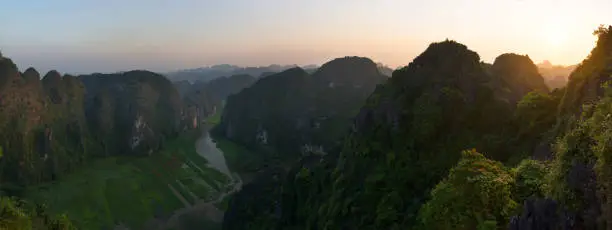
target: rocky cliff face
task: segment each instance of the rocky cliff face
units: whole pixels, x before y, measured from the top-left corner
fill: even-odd
[[[165,138],[173,136],[180,130],[182,106],[178,91],[173,87],[171,82],[161,75],[146,71],[132,71],[118,74],[99,74],[78,76],[84,83],[87,90],[87,99],[84,104],[89,124],[106,153],[143,154],[148,154],[157,149]]]

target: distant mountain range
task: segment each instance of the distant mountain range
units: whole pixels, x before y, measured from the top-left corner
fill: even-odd
[[[537,64],[540,74],[543,76],[548,87],[552,89],[564,87],[567,83],[569,76],[578,65],[571,65],[567,66],[559,65],[555,65],[551,64],[547,59],[541,63]]]
[[[163,74],[166,76],[172,81],[176,82],[183,81],[188,81],[192,83],[199,81],[206,82],[221,77],[225,76],[227,77],[237,75],[249,75],[258,78],[287,70],[299,66],[297,65],[283,65],[273,64],[268,66],[250,67],[245,67],[227,64],[220,64],[207,67],[179,70]],[[390,77],[393,71],[394,70],[381,63],[377,63],[378,69],[382,74]],[[305,71],[310,74],[314,73],[319,67],[318,65],[306,65],[300,67]]]
[[[216,65],[205,67],[181,70],[170,72],[164,74],[172,81],[185,81],[194,82],[199,81],[206,82],[219,77],[238,75],[248,75],[256,77],[260,77],[263,75],[269,75],[273,73],[277,73],[292,68],[297,67],[297,65],[277,65],[275,64],[267,66],[251,67],[244,67],[227,64],[222,64],[220,65]],[[315,70],[319,67],[315,65],[308,65],[303,67],[303,68],[308,70],[310,69]]]

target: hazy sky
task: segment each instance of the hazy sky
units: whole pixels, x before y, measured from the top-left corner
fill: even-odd
[[[548,59],[554,64],[573,64],[581,61],[593,47],[595,39],[591,32],[600,24],[612,24],[612,0],[358,0],[104,0],[0,0],[0,49],[4,55],[12,58],[22,70],[32,65],[43,72],[53,68],[63,72],[84,73],[96,71],[105,72],[134,69],[147,69],[162,71],[224,63],[243,65],[292,64],[320,64],[335,57],[356,55],[366,56],[394,67],[406,65],[430,43],[448,38],[459,41],[478,53],[484,61],[491,62],[500,54],[507,52],[527,54],[536,62]]]

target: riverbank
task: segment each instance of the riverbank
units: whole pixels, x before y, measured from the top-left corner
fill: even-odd
[[[111,157],[93,160],[88,164],[57,181],[30,188],[26,191],[26,197],[31,200],[47,204],[51,213],[65,213],[79,229],[110,229],[116,226],[120,225],[134,229],[141,229],[152,220],[166,220],[172,217],[176,210],[192,208],[198,208],[200,203],[208,203],[214,207],[213,203],[222,201],[228,193],[236,190],[233,179],[218,171],[208,166],[208,161],[197,152],[195,142],[200,137],[199,133],[186,133],[175,139],[167,142],[162,150],[148,157]],[[218,220],[218,215],[212,212],[211,216]]]

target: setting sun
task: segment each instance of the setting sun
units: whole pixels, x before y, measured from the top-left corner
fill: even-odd
[[[567,44],[568,40],[568,35],[567,30],[565,30],[558,25],[551,25],[544,30],[544,35],[543,33],[546,42],[551,46],[558,47]]]

